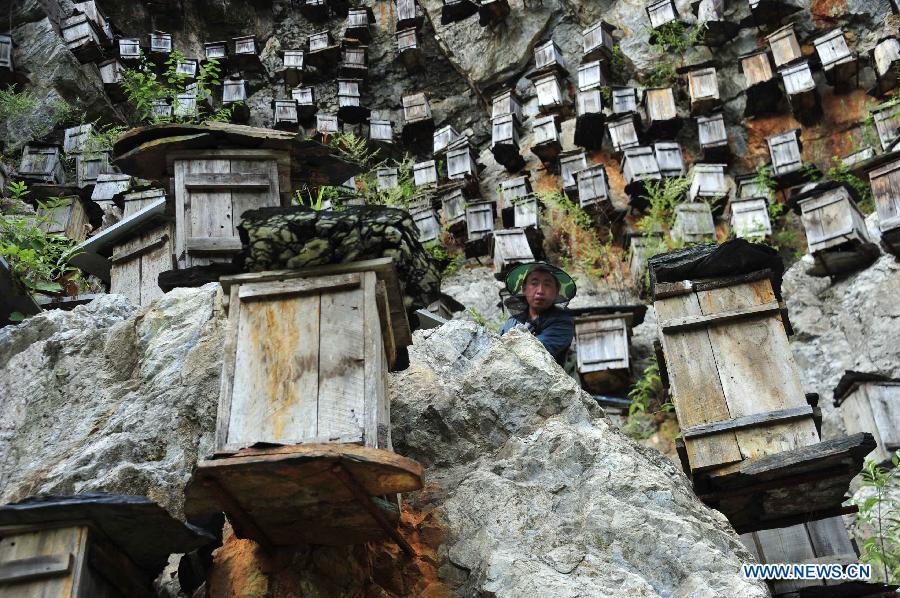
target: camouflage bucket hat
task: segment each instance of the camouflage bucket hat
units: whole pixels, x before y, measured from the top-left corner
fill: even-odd
[[[544,271],[553,275],[559,283],[559,295],[556,300],[557,303],[564,303],[570,301],[576,294],[576,285],[572,277],[563,270],[553,265],[542,262],[532,262],[518,265],[511,269],[507,275],[505,281],[506,288],[512,295],[517,296],[522,295],[522,288],[528,274],[536,270]]]

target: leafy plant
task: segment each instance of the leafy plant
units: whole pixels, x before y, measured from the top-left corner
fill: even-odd
[[[896,483],[900,480],[900,451],[896,451],[891,460],[892,468],[878,467],[874,460],[866,459],[861,475],[862,481],[861,491],[868,496],[851,501],[859,507],[854,526],[865,535],[865,527],[870,528],[873,534],[864,540],[860,556],[862,561],[880,569],[884,581],[891,584],[900,583],[900,505],[892,493],[897,491]]]
[[[677,76],[676,66],[673,62],[665,60],[660,60],[654,64],[645,79],[645,82],[648,87],[671,87],[676,80]]]
[[[28,90],[18,91],[11,85],[4,89],[0,88],[0,141],[7,152],[17,150],[30,140],[43,138],[59,125],[68,121],[76,115],[77,109],[62,99],[54,98],[44,101],[36,94]]]
[[[689,47],[694,46],[702,42],[708,25],[704,22],[691,25],[687,25],[681,21],[675,20],[664,24],[652,31],[652,38],[656,44],[671,52],[683,53]]]
[[[328,144],[331,148],[336,150],[341,157],[361,168],[372,168],[379,154],[379,150],[370,150],[366,139],[355,135],[351,132],[341,132],[333,134],[329,139]]]
[[[675,207],[683,201],[684,197],[690,186],[690,180],[686,177],[665,178],[660,181],[646,181],[644,198],[649,202],[645,214],[637,223],[638,229],[645,234],[666,232],[673,226]]]
[[[834,156],[832,159],[832,165],[827,172],[827,177],[835,181],[843,182],[854,190],[860,199],[858,206],[862,212],[866,215],[870,214],[875,211],[875,204],[870,185],[851,172],[850,168],[844,164],[840,157]]]
[[[40,208],[38,215],[21,216],[0,214],[0,255],[6,259],[19,282],[27,292],[59,293],[64,290],[59,281],[64,277],[77,278],[79,271],[67,263],[76,253],[75,248],[77,244],[63,235],[46,233],[42,228],[52,222],[52,211],[61,205],[61,200],[52,197],[48,202],[38,204]],[[12,200],[23,201],[29,193],[23,182],[11,182],[6,186]]]
[[[619,44],[615,44],[612,50],[610,64],[610,71],[611,79],[618,82],[624,82],[628,79],[627,60]]]

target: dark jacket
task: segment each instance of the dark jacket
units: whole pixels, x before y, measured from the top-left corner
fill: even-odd
[[[574,335],[574,318],[568,310],[554,306],[543,313],[533,320],[529,320],[527,311],[511,316],[504,324],[500,331],[501,336],[516,325],[525,324],[560,365],[564,363],[567,349],[570,345]]]

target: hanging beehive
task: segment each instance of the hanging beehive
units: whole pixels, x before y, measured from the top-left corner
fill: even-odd
[[[228,42],[224,41],[218,41],[216,42],[208,42],[204,43],[204,54],[206,61],[216,60],[221,64],[227,60],[228,54]]]
[[[663,26],[679,20],[679,16],[674,3],[672,0],[657,0],[649,4],[645,9],[649,19],[652,29],[658,29]],[[655,39],[651,36],[651,42]]]
[[[82,125],[66,128],[64,132],[63,150],[65,154],[75,154],[84,151],[93,133],[93,125],[89,123]]]
[[[493,96],[491,101],[492,107],[492,118],[508,115],[512,115],[516,120],[517,125],[521,125],[524,121],[521,106],[521,100],[512,88],[497,93]]]
[[[900,447],[900,381],[881,374],[859,372],[846,370],[833,392],[834,406],[839,408],[846,432],[850,434],[865,432],[872,434],[877,444],[876,448],[870,456],[877,463],[882,465],[889,464],[893,455]]]
[[[695,163],[692,168],[691,183],[688,193],[689,200],[693,202],[701,201],[711,204],[716,204],[717,208],[713,211],[719,212],[724,209],[725,199],[728,194],[728,186],[725,178],[726,164],[705,164]]]
[[[871,52],[871,56],[874,66],[877,79],[877,84],[875,90],[875,94],[883,94],[889,91],[896,89],[898,80],[897,69],[900,65],[900,40],[896,37],[892,36],[888,36],[880,39]]]
[[[630,195],[632,207],[638,208],[642,206],[645,200],[641,196],[645,188],[645,182],[651,180],[660,181],[662,177],[653,149],[649,147],[638,147],[629,148],[624,150],[621,165],[621,169],[625,183],[625,191]]]
[[[110,205],[124,194],[128,192],[132,185],[133,180],[130,175],[118,173],[107,173],[99,175],[91,195],[91,201],[103,207]]]
[[[763,181],[757,173],[751,173],[749,174],[739,175],[735,176],[736,192],[736,198],[741,199],[761,198],[767,201],[774,201],[774,194],[772,190],[767,187],[767,183]]]
[[[500,195],[503,203],[501,207],[504,208],[511,206],[516,200],[532,195],[532,189],[529,176],[520,176],[500,182]]]
[[[232,39],[234,50],[230,58],[230,64],[235,67],[244,71],[248,70],[252,71],[261,69],[262,65],[260,59],[257,41],[254,35],[236,37]]]
[[[900,160],[895,159],[869,172],[870,185],[878,219],[878,226],[881,234],[882,244],[886,250],[896,255],[900,253]]]
[[[515,117],[512,113],[491,118],[492,131],[491,150],[495,160],[509,171],[514,172],[520,170],[524,165],[524,160],[519,151],[519,134]]]
[[[222,102],[223,106],[232,110],[232,122],[241,123],[246,123],[249,119],[250,112],[246,102],[249,95],[246,81],[242,78],[232,77],[223,81]]]
[[[158,31],[154,31],[149,34],[149,41],[148,48],[150,53],[153,54],[166,55],[172,53],[172,37],[169,33]]]
[[[532,126],[533,144],[531,150],[545,165],[554,162],[558,157],[562,150],[559,138],[560,131],[558,121],[555,115],[536,117],[533,121]]]
[[[177,117],[196,117],[198,114],[198,102],[196,86],[191,85],[187,88],[184,93],[176,94],[175,101],[173,107],[173,115]]]
[[[413,145],[433,142],[434,123],[430,106],[425,93],[420,92],[411,94],[403,95],[402,100],[404,121],[402,133],[404,145]]]
[[[55,144],[45,144],[33,142],[26,145],[23,149],[22,158],[15,176],[29,182],[44,183],[62,185],[66,182],[61,156],[61,148]]]
[[[385,147],[389,147],[393,145],[393,123],[389,120],[374,119],[369,118],[368,139],[371,143]]]
[[[630,113],[636,113],[638,109],[638,92],[636,88],[628,87],[621,87],[613,86],[611,89],[612,105],[611,110],[614,115],[624,115]]]
[[[643,106],[646,119],[646,132],[649,137],[669,136],[675,133],[680,127],[681,123],[678,115],[673,88],[647,88],[644,93]]]
[[[324,113],[316,113],[316,135],[321,139],[325,139],[340,132],[340,125],[339,120],[336,114]]]
[[[96,182],[99,175],[110,171],[109,152],[91,152],[89,153],[80,153],[75,155],[76,184],[80,189],[91,188]]]
[[[417,187],[436,187],[438,183],[438,174],[436,164],[434,160],[430,160],[414,164],[413,169],[414,185]]]
[[[193,58],[185,58],[178,61],[176,65],[176,74],[185,77],[187,80],[192,81],[196,79],[198,73],[199,61]]]
[[[97,9],[94,1],[74,3],[71,15],[63,19],[60,25],[62,35],[67,47],[82,64],[99,61],[103,54],[103,48],[112,43],[112,37],[107,18]]]
[[[415,72],[421,70],[425,65],[425,58],[424,53],[420,45],[418,31],[413,28],[397,31],[396,37],[398,57],[404,65],[408,72]]]
[[[464,20],[478,12],[478,6],[470,0],[443,0],[441,15],[441,24],[446,25],[455,22]]]
[[[290,49],[281,51],[282,67],[278,72],[280,76],[289,87],[296,87],[302,83],[305,64],[305,51],[301,49]]]
[[[620,153],[630,148],[637,147],[640,143],[638,132],[637,116],[633,113],[630,113],[611,119],[607,121],[607,131],[611,142],[612,148],[615,153]]]
[[[365,46],[357,45],[346,41],[341,51],[340,72],[341,76],[351,78],[364,78],[368,72],[368,48]]]
[[[857,196],[855,190],[845,183],[827,180],[822,182],[809,184],[791,198],[791,202],[800,212],[809,251],[817,264],[807,272],[815,276],[835,276],[867,267],[879,256],[878,248],[869,239],[864,217],[857,206]]]
[[[648,261],[650,257],[666,250],[665,244],[662,239],[662,233],[654,234],[634,233],[629,236],[629,247],[628,251],[629,263],[629,271],[633,283],[640,293],[645,292],[647,285]]]
[[[163,99],[154,100],[151,104],[150,115],[152,121],[167,121],[172,119],[173,113],[173,109],[168,99],[163,98]]]
[[[779,71],[795,117],[804,125],[810,125],[816,122],[821,115],[821,103],[809,64],[805,59],[794,64],[781,68]]]
[[[614,53],[615,41],[613,33],[616,27],[602,20],[593,24],[583,31],[583,59],[588,61],[603,57],[611,61]]]
[[[588,165],[585,153],[582,151],[571,151],[560,154],[559,158],[560,168],[560,176],[563,189],[568,192],[577,192],[577,183],[575,175],[578,171],[585,169]]]
[[[441,195],[441,210],[443,219],[450,228],[452,233],[456,227],[457,231],[460,224],[464,225],[466,220],[466,207],[467,203],[461,188],[455,188],[446,192]]]
[[[433,146],[432,153],[435,155],[439,155],[445,153],[450,145],[460,137],[459,133],[455,129],[452,125],[447,125],[435,131],[433,135]]]
[[[441,234],[441,226],[437,214],[430,204],[430,202],[426,202],[426,204],[415,207],[410,206],[410,213],[418,231],[418,238],[420,242],[425,243],[438,239]]]
[[[13,56],[13,43],[12,36],[8,34],[0,34],[0,80],[6,80],[10,79],[15,70]]]
[[[557,111],[561,109],[565,102],[562,90],[560,86],[558,75],[554,72],[550,72],[533,78],[533,82],[535,87],[535,91],[538,101],[538,110],[542,113],[549,113]]]
[[[675,206],[675,219],[671,234],[673,239],[689,244],[715,241],[715,226],[710,205],[706,203],[700,202],[698,203],[683,203]]]
[[[120,38],[118,41],[118,55],[120,60],[129,64],[133,64],[139,61],[142,55],[142,50],[140,40],[139,38]]]
[[[532,193],[524,196],[511,199],[510,201],[512,209],[512,227],[520,229],[525,229],[529,227],[536,229],[540,226],[540,212],[537,199]]]
[[[356,124],[363,122],[370,116],[370,110],[366,107],[362,105],[360,89],[362,81],[358,79],[338,79],[338,92],[337,96],[338,100],[338,117],[341,121]]]
[[[39,206],[36,215],[47,220],[39,225],[40,230],[48,234],[62,235],[71,240],[79,243],[84,240],[91,227],[89,216],[79,196],[69,196],[60,198],[56,201]]]
[[[324,69],[329,69],[335,66],[341,57],[341,50],[340,45],[336,44],[330,31],[321,31],[309,35],[307,41],[307,52],[305,58],[308,64],[317,68]]]
[[[352,544],[399,534],[393,529],[400,517],[396,505],[374,497],[417,489],[421,484],[421,470],[415,463],[391,453],[387,372],[396,365],[397,352],[411,342],[398,276],[390,257],[310,269],[242,274],[221,278],[229,318],[215,444],[218,458],[199,463],[186,492],[185,510],[189,517],[222,511],[239,524],[242,535],[256,540],[264,549],[300,543]],[[273,449],[252,448],[260,443],[281,445]],[[271,409],[274,400],[280,408]]]
[[[575,320],[575,345],[577,368],[582,387],[592,394],[605,394],[622,392],[629,386],[632,380],[630,346],[631,328],[630,321],[633,315],[622,313],[605,313],[607,309],[597,310],[601,313],[591,313],[590,308],[583,308]]]
[[[691,114],[695,116],[708,113],[722,104],[719,92],[716,68],[712,62],[706,62],[681,68],[678,72],[686,72],[688,88],[691,104]]]
[[[858,80],[858,60],[856,54],[851,52],[841,29],[837,29],[814,39],[813,43],[822,65],[828,83],[834,86],[837,91],[846,91],[855,86]]]
[[[468,240],[478,240],[494,231],[494,204],[491,202],[472,202],[467,205],[465,209],[467,228]]]
[[[701,116],[697,117],[698,132],[698,141],[705,160],[723,159],[730,154],[724,116],[723,112],[716,112],[708,116]]]
[[[891,102],[887,102],[870,110],[880,142],[882,149],[887,151],[893,148],[893,144],[900,136],[900,106]]]
[[[498,230],[493,232],[491,252],[493,259],[495,274],[504,274],[516,264],[534,262],[535,258],[530,247],[524,229],[512,228],[513,229]]]
[[[567,72],[563,58],[559,48],[553,40],[549,40],[535,45],[533,53],[535,62],[535,70],[542,72],[552,71],[564,76]]]
[[[768,51],[764,48],[760,48],[739,56],[739,66],[744,78],[746,99],[745,116],[757,116],[776,111],[781,101],[782,93],[778,84]]]
[[[803,54],[793,28],[793,23],[790,23],[768,35],[766,39],[772,54],[776,68],[780,68],[793,63],[803,58]]]
[[[604,132],[605,115],[603,109],[603,92],[599,87],[587,90],[578,90],[576,97],[576,120],[574,136],[575,145],[589,149],[599,149],[602,143]]]
[[[386,191],[399,187],[399,178],[398,169],[395,167],[381,167],[376,170],[376,186],[379,191]]]
[[[797,173],[803,169],[803,163],[801,155],[802,149],[802,143],[800,137],[801,129],[793,129],[783,133],[766,138],[767,143],[772,163],[772,168],[776,177]]]
[[[670,178],[674,178],[683,176],[685,172],[684,162],[682,149],[680,144],[676,142],[655,142],[653,146],[654,155],[658,164],[660,173],[663,177]]]
[[[272,100],[273,120],[273,126],[279,129],[296,130],[299,125],[299,120],[297,107],[297,103],[294,99],[286,100],[277,100]]]
[[[213,541],[212,537],[171,517],[162,507],[142,496],[118,496],[107,494],[88,493],[75,496],[40,496],[0,507],[0,593],[11,598],[26,597],[91,598],[145,597],[154,595],[153,581],[166,565],[169,554],[190,552]]]
[[[582,91],[592,89],[603,87],[607,85],[607,81],[603,69],[604,62],[600,60],[585,63],[579,66],[577,73],[578,89]]]
[[[757,239],[769,237],[772,233],[767,201],[763,198],[735,198],[730,202],[731,218],[731,227],[735,236],[740,238]]]
[[[482,27],[492,27],[504,21],[510,13],[509,0],[480,0],[478,5],[479,23]]]
[[[875,150],[870,146],[866,146],[849,154],[841,159],[842,165],[851,168],[862,164],[875,156]]]
[[[576,177],[578,189],[578,198],[580,207],[588,211],[603,214],[610,214],[614,208],[610,196],[609,187],[605,167],[601,164],[594,164],[576,173]]]
[[[408,28],[412,28],[416,29],[420,28],[424,21],[424,12],[419,4],[414,0],[396,0],[397,30]]]
[[[471,147],[467,143],[460,147],[447,150],[447,177],[452,180],[477,179],[478,171],[477,165],[472,153]]]
[[[371,8],[364,7],[352,8],[348,10],[344,32],[344,38],[349,38],[367,42],[371,41],[371,35],[370,26],[375,23],[375,18],[374,13]]]
[[[297,103],[298,117],[303,121],[309,120],[314,116],[318,110],[315,100],[315,92],[313,87],[308,86],[306,87],[298,87],[291,90],[292,99]]]

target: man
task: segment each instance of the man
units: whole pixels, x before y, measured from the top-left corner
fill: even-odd
[[[537,338],[560,365],[564,364],[566,353],[574,335],[574,318],[568,310],[557,306],[557,303],[567,302],[574,297],[576,290],[575,283],[567,273],[557,267],[540,262],[519,265],[513,268],[506,277],[506,287],[513,296],[524,296],[527,307],[524,311],[509,318],[500,330],[501,335],[518,325],[525,325]]]

